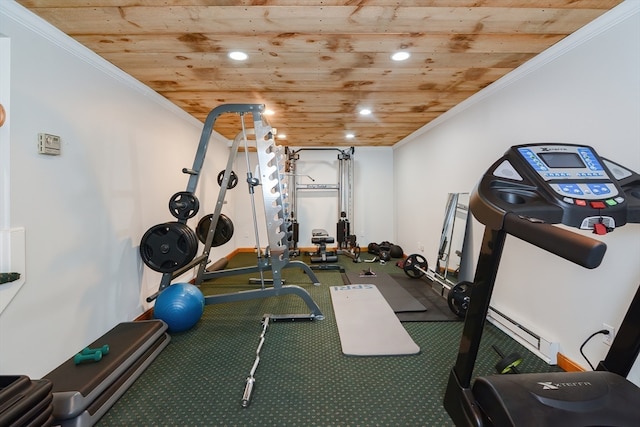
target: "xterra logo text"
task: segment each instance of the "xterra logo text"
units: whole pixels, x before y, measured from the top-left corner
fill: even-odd
[[[543,390],[557,390],[561,388],[572,387],[578,387],[589,386],[593,385],[589,382],[575,382],[559,383],[555,383],[548,381],[550,382],[538,382],[538,384],[542,386]]]

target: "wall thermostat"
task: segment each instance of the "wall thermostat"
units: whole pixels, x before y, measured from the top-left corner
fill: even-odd
[[[61,140],[59,136],[49,134],[45,133],[38,133],[38,150],[39,154],[52,155],[60,155],[61,151]]]

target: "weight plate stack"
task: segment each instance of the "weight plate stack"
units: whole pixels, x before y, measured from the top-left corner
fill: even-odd
[[[194,231],[185,224],[177,222],[167,222],[155,226],[151,228],[143,235],[140,245],[140,254],[143,261],[148,267],[155,271],[163,273],[170,273],[185,266],[195,257],[198,247],[198,240]]]
[[[472,283],[470,282],[464,281],[457,284],[449,291],[447,299],[449,307],[453,313],[462,318],[464,318],[469,307]]]

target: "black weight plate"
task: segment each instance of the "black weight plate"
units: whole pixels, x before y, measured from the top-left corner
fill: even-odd
[[[172,196],[169,202],[169,209],[171,214],[177,219],[182,220],[186,220],[196,215],[199,209],[199,202],[197,198],[194,194],[185,191],[176,193]]]
[[[231,189],[235,188],[238,183],[239,180],[237,175],[236,175],[234,171],[231,171],[228,183],[227,184],[227,189]],[[222,184],[226,170],[221,170],[223,171],[220,171],[217,177],[217,181],[220,187]]]
[[[234,226],[232,222],[228,217],[223,214],[221,214],[217,224],[216,225],[216,229],[214,235],[212,246],[216,247],[224,244],[230,241],[233,235],[234,231]]]
[[[170,273],[188,264],[195,256],[198,248],[196,235],[187,225],[177,222],[169,222],[167,223],[159,224],[151,228],[143,235],[140,245],[140,254],[144,263],[153,270],[163,273]]]
[[[199,241],[205,244],[207,236],[209,232],[211,221],[213,214],[207,214],[200,219],[196,228],[196,235]]]
[[[215,229],[212,245],[214,247],[220,246],[228,242],[232,238],[234,231],[234,226],[231,220],[225,214],[221,214]],[[206,243],[206,239],[210,229],[213,216],[213,214],[208,214],[201,218],[196,229],[197,238],[204,244]]]
[[[427,261],[422,255],[418,254],[413,254],[408,256],[403,265],[403,270],[408,277],[412,278],[419,278],[423,276],[428,267]],[[421,270],[417,269],[418,266]]]
[[[464,318],[468,309],[469,304],[470,300],[471,289],[472,283],[464,281],[457,284],[449,291],[447,299],[448,305],[452,312],[459,317]]]

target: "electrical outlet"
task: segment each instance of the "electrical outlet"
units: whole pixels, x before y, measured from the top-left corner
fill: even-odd
[[[610,334],[603,335],[603,343],[609,346],[611,346],[615,336],[615,328],[605,323],[603,323],[603,329],[608,330]]]

